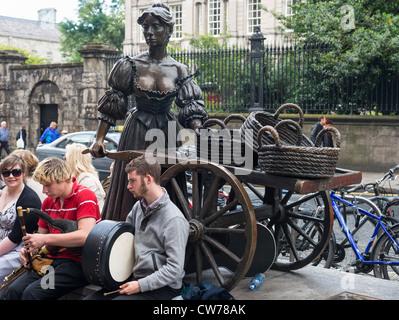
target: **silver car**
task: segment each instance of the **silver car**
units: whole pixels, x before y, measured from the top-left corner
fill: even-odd
[[[36,150],[36,154],[40,162],[47,157],[55,157],[63,159],[65,155],[65,149],[66,145],[74,143],[80,143],[88,147],[92,144],[95,138],[96,131],[84,131],[80,132],[76,132],[65,135],[50,143],[39,145]],[[113,160],[106,157],[102,158],[96,158],[92,157],[92,162],[99,174],[100,181],[109,176],[110,172],[109,168]],[[116,151],[117,149],[121,133],[120,130],[116,132],[109,132],[104,139],[104,143],[107,151]]]

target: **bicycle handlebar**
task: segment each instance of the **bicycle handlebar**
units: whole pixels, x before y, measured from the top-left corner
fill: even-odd
[[[397,165],[390,169],[389,172],[390,173],[392,174],[399,169],[399,164],[397,164]]]
[[[360,184],[348,189],[346,189],[346,190],[347,193],[351,193],[356,191],[362,189],[366,190],[367,187],[372,186],[374,187],[375,183],[369,183],[365,184]]]

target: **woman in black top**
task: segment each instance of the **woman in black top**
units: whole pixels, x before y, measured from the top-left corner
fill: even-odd
[[[30,188],[26,186],[24,182],[25,178],[25,164],[21,157],[11,154],[4,159],[0,165],[1,178],[5,183],[5,187],[1,190],[0,201],[0,279],[2,280],[16,268],[21,264],[19,257],[19,252],[22,246],[22,239],[23,235],[19,219],[17,213],[17,207],[30,208],[41,209],[41,202],[37,194]],[[29,213],[25,218],[26,232],[31,233],[37,230],[38,217]]]

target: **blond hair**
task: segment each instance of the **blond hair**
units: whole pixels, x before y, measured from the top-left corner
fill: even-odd
[[[65,160],[70,167],[72,171],[72,175],[77,178],[78,178],[81,173],[86,172],[93,174],[98,177],[98,173],[97,172],[92,164],[92,159],[89,153],[83,155],[82,151],[86,149],[86,146],[78,143],[74,143],[66,146]]]
[[[33,175],[33,179],[43,185],[47,185],[55,182],[59,183],[65,181],[69,182],[72,176],[72,172],[70,168],[66,162],[61,159],[53,157],[49,157],[40,162],[35,171]]]
[[[20,149],[16,149],[11,153],[21,157],[25,163],[26,167],[26,176],[31,177],[37,166],[39,162],[38,158],[29,150]]]

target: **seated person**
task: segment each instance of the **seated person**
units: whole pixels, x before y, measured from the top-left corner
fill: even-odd
[[[135,262],[133,269],[133,280],[121,285],[119,292],[111,295],[104,296],[105,288],[85,298],[93,300],[100,299],[123,300],[169,300],[179,295],[182,285],[182,280],[184,276],[184,267],[185,253],[189,230],[189,224],[181,212],[170,199],[166,190],[160,184],[161,167],[158,163],[152,164],[147,163],[145,157],[143,156],[133,160],[127,165],[125,170],[128,175],[128,189],[138,201],[137,201],[125,221],[134,227],[135,238],[134,242]]]
[[[72,178],[72,172],[66,162],[60,159],[51,157],[44,160],[40,163],[34,173],[33,178],[43,185],[43,191],[47,196],[42,205],[42,210],[54,219],[61,219],[77,221],[78,229],[72,232],[64,233],[50,226],[40,218],[38,224],[38,233],[30,234],[22,238],[25,247],[21,249],[20,256],[22,263],[27,264],[27,254],[32,254],[44,246],[74,248],[83,246],[90,231],[101,218],[97,200],[95,194],[86,187],[78,185],[75,178]],[[56,299],[76,289],[88,284],[82,269],[80,253],[68,249],[55,254],[48,254],[49,258],[54,259],[50,266],[53,268],[54,288],[43,288],[41,283],[42,277],[36,272],[25,272],[9,286],[6,296],[6,300],[47,300]]]
[[[22,158],[12,153],[1,162],[0,167],[1,179],[5,184],[0,195],[0,282],[15,269],[20,266],[19,252],[23,245],[22,240],[23,235],[19,218],[17,212],[17,207],[41,209],[41,202],[37,194],[25,184],[26,172],[26,164]],[[37,230],[37,226],[38,218],[33,215],[26,215],[24,220],[27,232],[32,233]],[[3,296],[4,289],[1,293]]]

